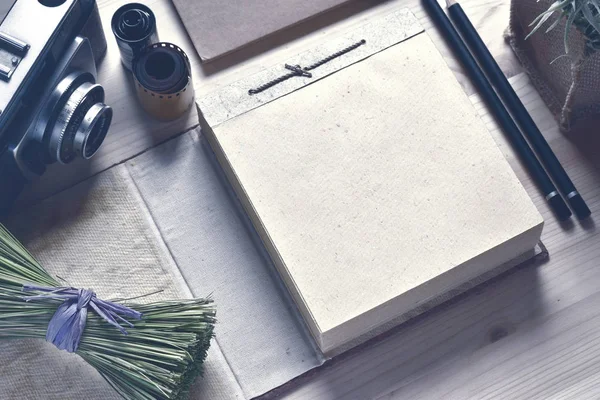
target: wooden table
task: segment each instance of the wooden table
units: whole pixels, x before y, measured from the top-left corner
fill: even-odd
[[[364,351],[349,354],[301,381],[300,386],[285,395],[290,399],[483,399],[500,398],[539,399],[600,398],[600,242],[594,222],[563,224],[557,223],[490,118],[486,114],[474,91],[417,0],[393,0],[370,9],[374,1],[359,0],[202,67],[169,0],[144,0],[159,15],[158,26],[161,39],[177,43],[187,51],[192,60],[197,93],[201,96],[312,46],[324,32],[335,32],[393,7],[408,6],[418,17],[481,112],[495,137],[546,221],[543,240],[550,253],[550,260],[540,267],[520,269],[478,292],[408,323],[392,336]],[[39,200],[126,160],[196,125],[197,117],[194,112],[177,122],[165,124],[153,121],[142,112],[135,99],[129,75],[121,66],[109,25],[111,15],[123,2],[119,0],[99,0],[110,50],[100,69],[100,80],[107,89],[108,101],[115,109],[115,119],[111,133],[100,153],[91,163],[81,163],[74,167],[54,167],[23,196],[22,204]],[[508,22],[509,0],[465,0],[463,5],[508,76],[514,77],[513,83],[594,213],[600,212],[600,136],[592,132],[573,138],[562,136],[545,107],[531,87],[502,36]],[[3,0],[0,4],[0,17],[8,4]]]

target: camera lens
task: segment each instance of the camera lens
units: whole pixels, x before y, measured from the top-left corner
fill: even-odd
[[[100,85],[89,82],[85,82],[73,89],[59,113],[54,124],[48,144],[51,158],[55,161],[65,164],[72,162],[75,158],[80,157],[87,159],[91,158],[98,150],[106,135],[112,119],[112,109],[104,104],[104,90]]]
[[[77,155],[87,160],[94,156],[99,149],[105,138],[111,123],[113,113],[111,108],[103,104],[97,103],[90,108],[86,114],[75,136],[74,143],[74,149]]]

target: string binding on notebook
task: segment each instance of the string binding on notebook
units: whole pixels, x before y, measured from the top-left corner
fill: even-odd
[[[343,55],[348,53],[365,44],[367,40],[363,39],[362,40],[335,53],[307,67],[302,68],[300,65],[293,65],[285,64],[285,68],[292,71],[264,84],[256,88],[248,90],[248,94],[251,95],[257,94],[268,89],[293,77],[300,77],[300,76],[312,78],[312,74],[308,72],[317,68]]]

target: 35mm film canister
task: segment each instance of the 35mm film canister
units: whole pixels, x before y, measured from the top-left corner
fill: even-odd
[[[133,60],[147,47],[159,41],[157,32],[155,15],[150,8],[142,4],[135,3],[131,3],[123,6],[118,9],[113,16],[111,25],[119,47],[122,62],[128,70],[132,70]]]
[[[192,79],[190,62],[185,52],[176,45],[169,43],[156,43],[146,48],[134,61],[133,68],[136,90],[139,100],[146,112],[157,119],[167,121],[177,119],[187,112],[194,102],[194,89]]]

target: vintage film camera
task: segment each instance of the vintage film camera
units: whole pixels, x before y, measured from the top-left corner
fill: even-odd
[[[67,164],[78,158],[89,159],[97,152],[106,135],[112,120],[112,109],[104,103],[105,98],[104,89],[96,82],[97,76],[96,65],[106,52],[106,41],[102,28],[95,0],[17,0],[0,25],[0,215],[5,214],[14,202],[26,183],[43,174],[47,165],[55,162]]]

